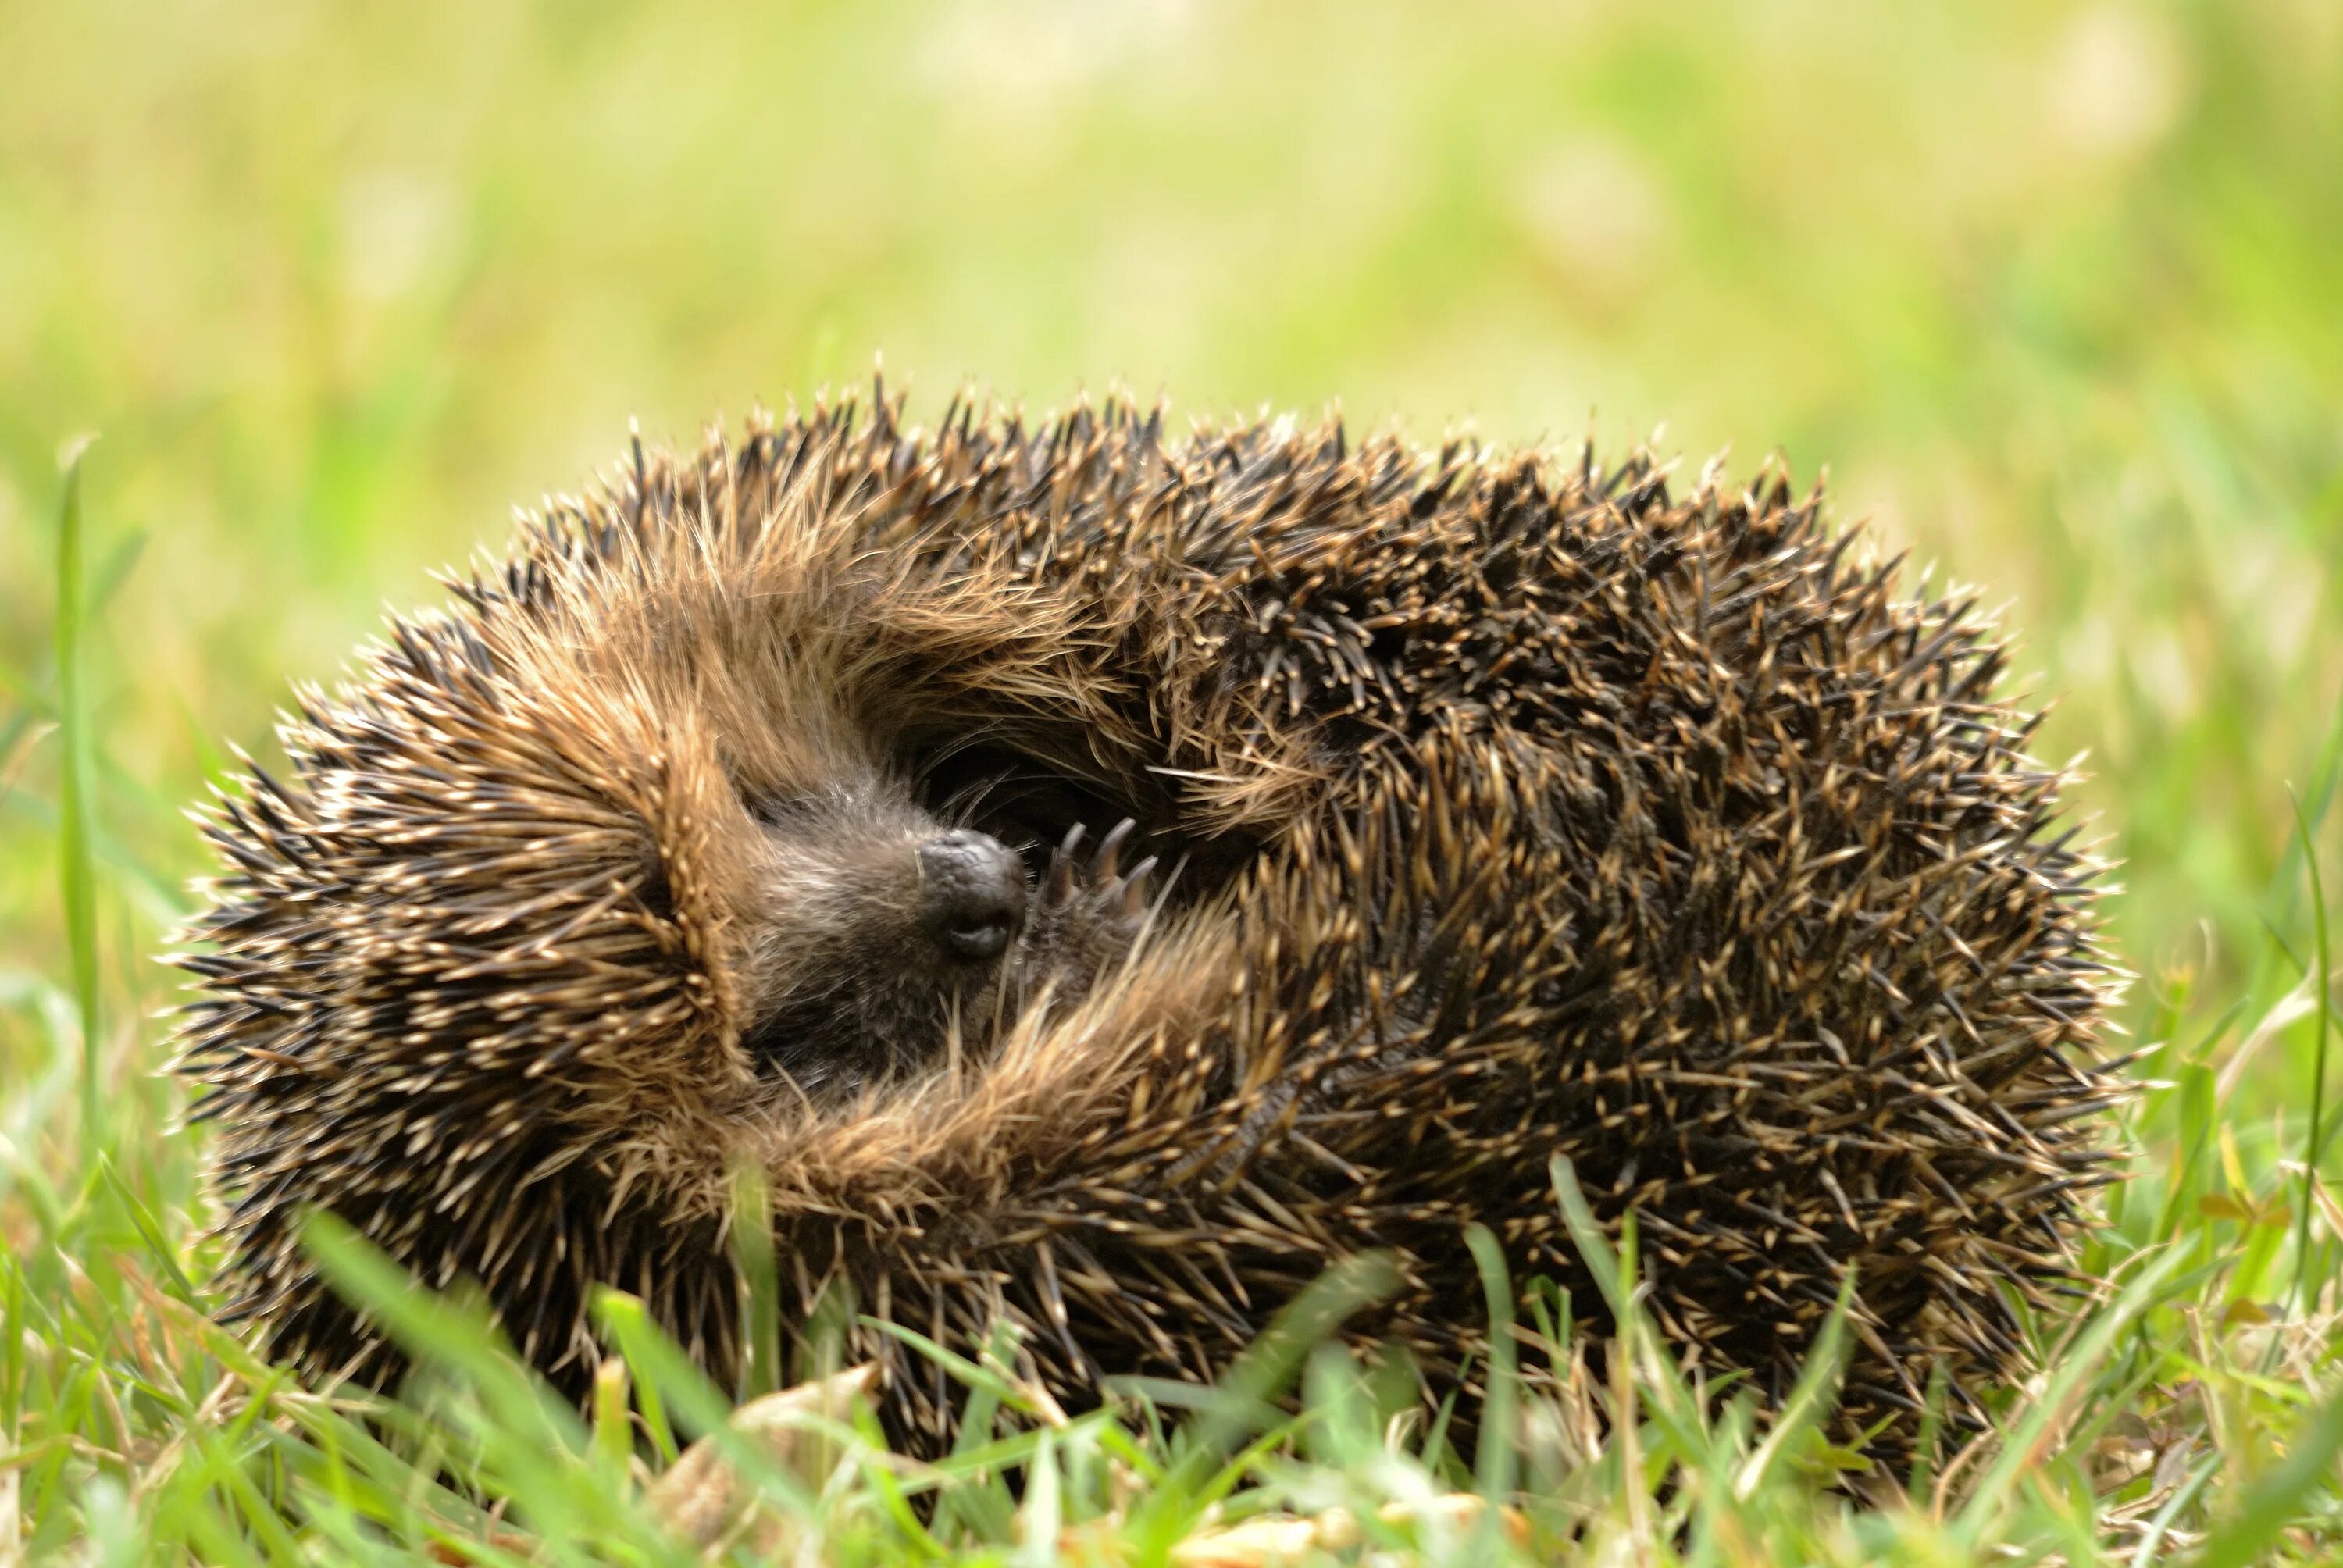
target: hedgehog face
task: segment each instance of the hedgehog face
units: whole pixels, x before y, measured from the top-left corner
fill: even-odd
[[[740,1043],[759,1072],[781,1075],[807,1095],[827,1098],[934,1058],[967,1018],[998,1010],[1008,956],[1022,930],[1028,900],[1025,869],[1015,852],[988,834],[944,827],[901,795],[880,789],[835,789],[818,795],[758,802],[739,974],[744,1024]]]
[[[876,770],[809,789],[757,792],[746,800],[754,826],[739,843],[734,975],[741,1049],[757,1074],[820,1105],[850,1098],[867,1086],[940,1062],[959,1050],[979,1054],[1023,1008],[1042,1000],[1076,1000],[1130,950],[1141,926],[1156,860],[1121,865],[1134,824],[1125,818],[1084,857],[1088,828],[1077,808],[1098,802],[1036,789],[1030,773],[1018,791],[961,786],[932,809],[900,780]]]

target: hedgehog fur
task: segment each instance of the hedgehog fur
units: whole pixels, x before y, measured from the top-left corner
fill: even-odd
[[[1596,1329],[1608,1321],[1558,1213],[1548,1163],[1567,1155],[1600,1221],[1635,1221],[1653,1318],[1690,1365],[1782,1392],[1853,1271],[1848,1428],[1906,1431],[1940,1366],[1960,1412],[2021,1358],[2016,1302],[2046,1303],[2074,1279],[2065,1240],[2106,1161],[2090,1112],[2122,1092],[2095,1040],[2114,980],[2094,934],[2095,863],[2052,826],[2058,776],[2026,754],[2035,720],[1996,698],[2006,655],[1966,603],[1905,599],[1772,470],[1741,491],[1707,474],[1684,496],[1651,459],[1347,440],[1340,427],[1259,422],[1167,437],[1161,414],[1115,400],[1036,424],[960,399],[925,434],[882,394],[712,435],[695,455],[635,447],[613,479],[530,517],[511,556],[455,584],[447,610],[397,620],[337,695],[307,692],[282,729],[289,776],[255,769],[207,819],[225,867],[182,961],[198,978],[180,1059],[213,1125],[232,1307],[310,1375],[385,1382],[398,1356],[322,1282],[297,1234],[307,1207],[330,1209],[432,1286],[476,1281],[520,1352],[575,1394],[599,1356],[588,1303],[599,1284],[628,1290],[718,1378],[740,1367],[744,1293],[726,1230],[743,1167],[762,1183],[789,1330],[842,1282],[861,1312],[966,1351],[1014,1324],[1029,1372],[1070,1402],[1116,1373],[1211,1378],[1330,1262],[1380,1250],[1400,1283],[1348,1332],[1408,1351],[1435,1396],[1475,1361],[1486,1330],[1467,1228],[1489,1225],[1516,1277],[1553,1276]],[[956,965],[915,941],[936,836],[1008,850],[1011,937]],[[889,1418],[915,1446],[941,1441],[953,1404],[943,1373],[871,1327],[848,1347],[887,1363]]]

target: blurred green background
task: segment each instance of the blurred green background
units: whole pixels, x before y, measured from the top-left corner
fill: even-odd
[[[1728,445],[1743,473],[1778,448],[1803,478],[1827,467],[1839,514],[2007,605],[2031,693],[2061,699],[2044,753],[2092,752],[2086,800],[2127,865],[2117,930],[2150,996],[2191,968],[2237,978],[2273,962],[2264,926],[2299,931],[2288,784],[2318,806],[2343,719],[2343,5],[2325,0],[1457,5],[1075,0],[931,5],[541,5],[0,1],[0,970],[58,973],[51,639],[59,442],[98,430],[88,470],[101,857],[116,870],[103,913],[119,989],[150,1007],[165,988],[140,961],[202,858],[178,811],[234,741],[261,751],[290,678],[328,678],[382,610],[430,599],[426,571],[503,540],[511,504],[579,484],[619,450],[628,422],[688,439],[705,420],[865,381],[876,355],[926,415],[965,378],[1037,408],[1120,382],[1197,416],[1340,405],[1355,424],[1626,446],[1654,432],[1687,466]]]

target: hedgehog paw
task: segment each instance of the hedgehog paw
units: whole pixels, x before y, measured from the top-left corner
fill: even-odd
[[[1097,976],[1127,953],[1141,935],[1153,905],[1160,863],[1151,855],[1125,869],[1122,857],[1136,824],[1126,818],[1111,829],[1086,858],[1081,851],[1088,829],[1077,823],[1054,849],[1029,909],[1020,963],[1029,987],[1053,982],[1061,994],[1081,995]]]

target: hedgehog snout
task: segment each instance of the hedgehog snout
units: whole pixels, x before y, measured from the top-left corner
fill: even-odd
[[[971,963],[990,962],[1005,952],[1023,919],[1026,901],[1024,869],[1021,858],[1000,840],[980,832],[957,829],[928,840],[916,851],[920,884],[920,920],[950,959]]]
[[[740,1045],[759,1070],[777,1070],[807,1093],[846,1097],[873,1080],[937,1060],[956,1029],[968,1026],[978,1039],[998,1009],[980,1000],[1029,923],[1025,865],[1010,847],[979,829],[950,829],[908,806],[850,801],[844,810],[820,800],[769,813],[759,852],[758,900],[746,910],[737,970],[742,1010]]]

